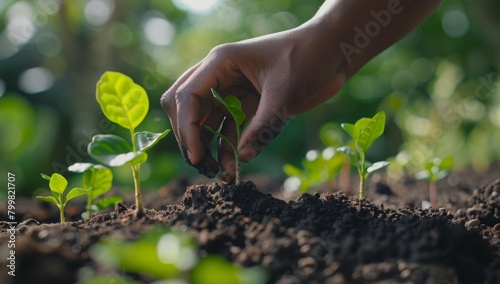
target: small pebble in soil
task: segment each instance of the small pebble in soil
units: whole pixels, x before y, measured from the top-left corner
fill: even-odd
[[[500,234],[500,223],[498,223],[493,227],[493,231],[494,230],[496,234]]]
[[[465,226],[469,228],[473,228],[480,225],[481,223],[479,219],[472,219],[467,222]]]

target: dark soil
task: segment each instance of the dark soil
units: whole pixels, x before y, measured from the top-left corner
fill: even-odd
[[[97,265],[88,255],[88,248],[102,237],[118,234],[131,241],[154,226],[186,227],[195,238],[202,254],[216,254],[244,267],[260,265],[270,272],[270,283],[500,283],[500,184],[497,180],[474,190],[454,190],[447,199],[440,192],[443,208],[421,210],[417,195],[423,195],[421,191],[405,199],[396,185],[389,186],[380,180],[372,184],[368,199],[374,202],[360,201],[341,193],[328,193],[304,194],[285,202],[282,193],[274,193],[282,199],[260,191],[249,181],[238,186],[222,187],[217,183],[187,187],[184,194],[180,193],[186,182],[166,186],[154,194],[145,197],[145,205],[156,210],[146,210],[146,216],[139,219],[134,218],[133,209],[120,204],[110,213],[96,215],[89,222],[75,221],[64,224],[39,222],[57,222],[57,213],[54,208],[33,200],[18,200],[16,211],[19,223],[16,230],[16,277],[7,276],[6,266],[8,233],[9,225],[0,221],[0,283],[76,283],[83,274],[82,270],[100,273]],[[78,206],[68,208],[70,219],[76,220],[79,213]],[[139,275],[129,275],[143,281]],[[125,204],[133,204],[126,199]],[[2,208],[2,218],[6,215]]]

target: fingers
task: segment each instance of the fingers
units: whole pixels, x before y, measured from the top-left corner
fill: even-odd
[[[243,162],[248,162],[255,158],[281,131],[293,115],[288,108],[286,103],[282,102],[282,99],[271,97],[275,94],[265,93],[263,93],[256,113],[242,135],[238,148],[239,159]]]

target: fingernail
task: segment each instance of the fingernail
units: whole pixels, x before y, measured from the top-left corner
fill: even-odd
[[[209,178],[214,178],[218,172],[219,171],[210,166],[206,166],[208,167],[200,167],[199,169],[199,173],[204,175],[208,177]]]
[[[250,146],[246,146],[238,152],[239,158],[241,161],[246,162],[247,162],[253,159],[256,155],[256,150]]]

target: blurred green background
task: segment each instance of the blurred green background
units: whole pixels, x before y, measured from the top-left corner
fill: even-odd
[[[137,129],[161,132],[170,125],[159,104],[160,96],[184,71],[204,57],[214,46],[296,27],[311,17],[323,1],[277,0],[273,1],[217,0],[174,0],[124,1],[102,0],[29,0],[23,1],[1,0],[0,5],[0,175],[6,177],[8,171],[16,174],[17,195],[31,195],[34,190],[46,186],[39,173],[66,172],[66,166],[76,162],[91,162],[84,149],[93,135],[99,133],[126,133],[124,129],[109,124],[100,111],[95,99],[95,82],[105,70],[114,70],[127,74],[147,90],[152,107],[146,121]],[[281,135],[253,162],[243,167],[244,174],[260,172],[271,178],[284,179],[282,168],[283,163],[299,163],[308,149],[323,147],[317,134],[323,123],[353,122],[363,116],[372,116],[380,109],[388,114],[387,132],[373,147],[368,158],[381,159],[397,155],[408,169],[416,171],[431,157],[454,156],[456,170],[470,165],[477,171],[485,170],[500,157],[500,14],[500,0],[466,1],[448,0],[443,3],[434,14],[404,39],[375,58],[350,80],[339,94],[313,111],[292,119]],[[170,135],[157,147],[142,171],[145,188],[155,189],[172,179],[198,175],[181,160],[174,137]],[[115,184],[131,188],[129,168],[124,167],[115,171]]]

